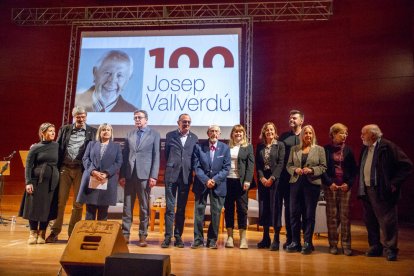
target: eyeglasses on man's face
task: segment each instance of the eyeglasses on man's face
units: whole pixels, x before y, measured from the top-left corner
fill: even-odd
[[[134,116],[134,118],[133,116],[134,120],[139,120],[146,119],[146,117],[144,116]]]

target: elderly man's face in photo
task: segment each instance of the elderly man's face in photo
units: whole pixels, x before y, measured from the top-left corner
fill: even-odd
[[[94,67],[95,86],[97,90],[106,95],[117,96],[120,94],[130,78],[130,67],[128,62],[114,59],[105,59],[99,68]]]

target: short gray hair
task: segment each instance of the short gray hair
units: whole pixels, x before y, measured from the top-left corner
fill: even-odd
[[[135,110],[134,113],[134,115],[138,113],[143,113],[146,119],[148,120],[148,112],[145,110]]]
[[[72,110],[72,116],[74,117],[79,114],[86,114],[87,116],[87,112],[85,108],[86,107],[81,106],[75,106]]]
[[[368,124],[370,125],[366,125],[365,127],[369,132],[370,133],[374,135],[377,139],[382,137],[383,135],[383,134],[381,130],[378,125],[374,124]]]
[[[221,134],[221,130],[219,126],[217,125],[210,125],[207,130],[207,134],[209,130],[214,129],[218,129],[218,130]]]
[[[103,55],[98,61],[96,65],[97,68],[100,68],[105,61],[110,60],[114,60],[123,62],[128,63],[129,73],[128,78],[130,78],[133,72],[133,60],[128,54],[123,51],[117,50],[111,50]]]

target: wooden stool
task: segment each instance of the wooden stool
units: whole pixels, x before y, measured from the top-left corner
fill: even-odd
[[[154,225],[155,221],[156,213],[159,213],[159,229],[160,233],[163,233],[164,227],[165,217],[166,207],[161,207],[151,206],[150,211],[150,227],[151,231],[154,231]]]

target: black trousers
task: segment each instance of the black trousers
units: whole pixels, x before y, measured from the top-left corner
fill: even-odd
[[[234,228],[234,217],[235,203],[236,205],[237,216],[238,222],[238,229],[247,229],[247,222],[248,200],[248,191],[244,191],[240,179],[232,178],[227,178],[227,192],[224,205],[225,211],[225,218],[226,228]]]
[[[285,220],[286,236],[287,242],[289,245],[292,240],[292,233],[290,219],[290,184],[289,182],[290,176],[286,171],[282,171],[281,177],[279,181],[278,194],[279,199],[277,203],[279,204],[278,208],[279,210],[283,210],[283,204],[285,208],[284,210]]]
[[[49,223],[49,221],[43,222],[36,221],[30,220],[29,221],[30,230],[46,230]]]
[[[370,247],[385,247],[386,252],[398,250],[398,224],[397,207],[395,204],[379,199],[376,189],[373,187],[366,187],[367,197],[363,198],[364,220],[368,234],[368,242]],[[383,235],[381,240],[380,231]]]
[[[305,176],[301,176],[296,183],[291,183],[290,190],[290,209],[291,213],[290,217],[292,232],[292,242],[300,243],[300,235],[301,225],[304,230],[304,242],[312,243],[312,237],[314,232],[316,211],[317,203],[319,198],[320,192],[320,185],[315,185],[309,182]],[[302,221],[300,220],[302,215]]]
[[[91,204],[86,204],[86,212],[85,219],[88,220],[94,220],[96,219],[102,221],[106,221],[108,217],[108,210],[109,206],[105,205],[106,206],[99,206]]]

